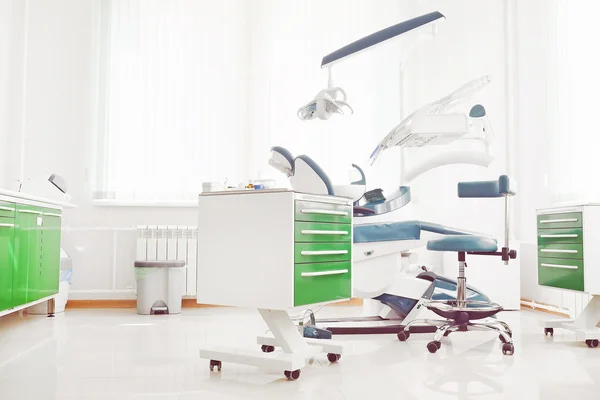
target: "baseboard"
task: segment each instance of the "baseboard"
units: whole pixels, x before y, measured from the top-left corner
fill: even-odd
[[[545,307],[558,308],[557,306],[549,304],[539,302],[524,298],[521,298],[521,309],[534,310],[532,311],[540,312],[557,316],[561,317],[570,318],[570,314],[566,313],[555,311],[544,308]],[[530,303],[534,303],[543,307],[535,307],[529,304],[523,304],[523,302]]]
[[[136,308],[136,299],[87,299],[89,300],[74,299],[67,302],[66,309],[106,309],[113,308],[111,309]],[[184,298],[182,301],[182,308],[196,308],[219,307],[225,307],[223,306],[202,304],[198,304],[194,298]],[[363,299],[357,298],[353,298],[347,301],[337,303],[333,303],[327,306],[363,306]]]

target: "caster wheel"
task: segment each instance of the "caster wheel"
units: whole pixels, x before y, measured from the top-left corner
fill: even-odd
[[[549,336],[553,336],[554,332],[554,329],[552,328],[544,328],[544,334],[548,336],[549,334]]]
[[[296,370],[292,371],[284,371],[284,373],[285,377],[289,380],[297,380],[300,376],[300,370]]]
[[[599,345],[599,340],[595,339],[591,340],[586,340],[586,343],[589,348],[597,348]]]
[[[427,344],[427,348],[430,353],[436,353],[441,347],[441,342],[436,341],[432,341]]]
[[[264,345],[262,345],[261,348],[262,352],[267,353],[274,352],[275,348],[274,346]]]
[[[514,353],[514,345],[511,343],[504,343],[502,347],[502,351],[504,355],[513,355]]]
[[[328,353],[327,356],[329,362],[334,363],[338,362],[341,358],[341,356],[340,354]]]
[[[398,339],[403,342],[407,340],[410,336],[410,332],[409,331],[401,330],[397,335]]]
[[[500,333],[499,338],[499,340],[503,343],[508,343]],[[512,332],[510,332],[508,333],[509,337],[513,338],[512,337]]]
[[[448,330],[446,331],[445,331],[443,336],[446,337],[450,335],[451,333],[452,332]]]
[[[210,360],[210,370],[211,372],[214,371],[214,367],[216,367],[218,372],[222,371],[221,370],[222,365],[221,361],[214,360]]]

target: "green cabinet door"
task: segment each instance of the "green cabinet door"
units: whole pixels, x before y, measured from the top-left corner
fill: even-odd
[[[43,217],[43,223],[41,239],[41,272],[40,291],[41,297],[47,297],[58,293],[59,287],[60,261],[61,225],[61,217],[57,214],[50,214],[46,213]]]
[[[41,227],[42,219],[41,212],[37,211],[34,207],[19,207],[17,211],[15,220],[17,228],[15,235],[15,266],[13,278],[13,306],[19,306],[29,302],[37,300],[41,298],[40,292],[41,264]]]
[[[12,307],[13,287],[14,249],[14,220],[10,219],[0,219],[0,311],[6,310]]]

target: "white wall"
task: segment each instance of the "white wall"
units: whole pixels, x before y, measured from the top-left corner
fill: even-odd
[[[516,153],[520,193],[516,198],[518,210],[518,238],[524,242],[532,255],[528,255],[528,262],[522,265],[521,294],[523,298],[545,303],[570,310],[572,315],[577,314],[588,301],[589,296],[537,286],[537,264],[536,209],[552,206],[547,180],[548,167],[552,161],[548,158],[547,135],[554,129],[551,125],[553,109],[553,81],[550,77],[554,63],[552,56],[554,42],[552,12],[551,2],[544,0],[517,1],[517,12],[516,31],[517,39],[516,54],[517,68],[515,102],[517,132],[515,141],[519,150]]]
[[[8,89],[10,78],[9,65],[10,55],[12,2],[3,0],[0,4],[0,186],[5,186],[8,173],[7,150],[8,144],[7,140],[8,130]]]
[[[125,229],[141,224],[169,224],[196,225],[196,211],[192,208],[156,208],[94,207],[90,201],[90,186],[94,163],[93,64],[92,28],[95,22],[93,12],[97,0],[28,0],[28,7],[26,31],[23,16],[13,19],[27,39],[26,87],[26,123],[19,132],[24,132],[25,158],[20,158],[20,142],[15,140],[7,146],[13,156],[7,176],[8,181],[17,179],[22,160],[25,176],[41,176],[50,172],[62,174],[69,183],[72,200],[79,208],[65,212],[64,246],[74,257],[73,293],[78,297],[125,297],[133,284],[132,264],[135,257],[135,233]],[[493,74],[493,83],[467,105],[465,111],[478,101],[488,109],[498,141],[498,160],[487,170],[475,167],[455,166],[431,172],[413,184],[418,215],[422,219],[442,222],[499,235],[502,212],[501,205],[496,202],[460,201],[456,198],[456,183],[460,180],[495,178],[506,171],[504,148],[506,140],[506,99],[504,23],[504,1],[475,2],[467,0],[449,2],[438,0],[415,2],[412,15],[438,10],[447,16],[436,40],[426,45],[412,60],[407,72],[407,112],[448,93],[470,79],[485,74]],[[11,98],[20,99],[19,85],[14,85],[10,92]],[[432,263],[441,263],[441,255],[428,254]],[[20,115],[18,103],[10,103],[14,115]],[[398,93],[391,87],[390,94],[395,97]]]

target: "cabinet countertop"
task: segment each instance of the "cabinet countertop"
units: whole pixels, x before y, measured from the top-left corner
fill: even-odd
[[[23,200],[36,202],[41,203],[48,205],[57,206],[64,208],[76,208],[76,205],[67,202],[28,194],[9,190],[0,188],[0,199],[8,200],[12,200],[18,202],[19,199]]]

